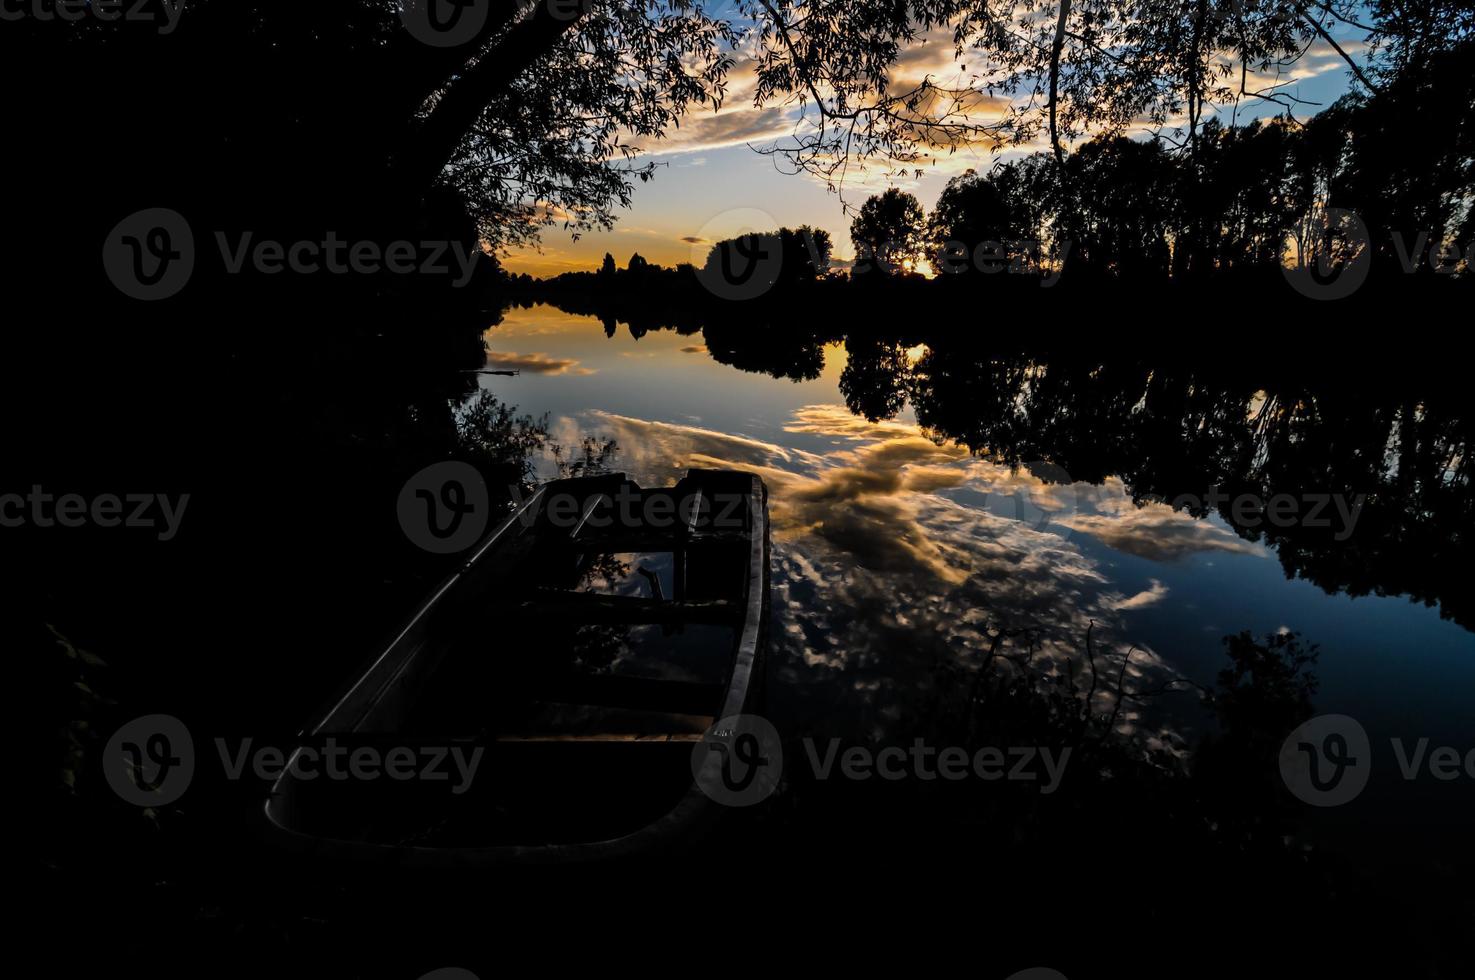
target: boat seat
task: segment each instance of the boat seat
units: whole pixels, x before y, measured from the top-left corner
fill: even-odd
[[[536,699],[547,702],[692,715],[712,715],[721,708],[726,686],[722,684],[668,680],[605,674],[565,674],[540,680],[529,692]]]
[[[724,599],[700,600],[670,600],[636,596],[612,595],[588,592],[570,592],[551,589],[537,589],[534,597],[522,600],[517,607],[522,616],[554,616],[586,623],[613,624],[696,624],[735,625],[744,611],[743,605]]]
[[[749,539],[746,532],[738,530],[703,530],[674,533],[656,530],[622,529],[609,529],[605,531],[586,530],[578,535],[553,540],[548,543],[562,548],[613,554],[624,553],[655,553],[670,552],[711,544],[745,544]]]

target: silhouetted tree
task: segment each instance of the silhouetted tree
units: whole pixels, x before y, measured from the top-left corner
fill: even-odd
[[[1373,16],[1362,19],[1378,28],[1370,39],[1370,47],[1381,56],[1374,70],[1382,78],[1414,71],[1427,60],[1463,47],[1475,37],[1475,5],[1468,0],[1366,0]]]
[[[1350,96],[1340,101],[1334,111],[1312,118],[1307,131],[1319,130],[1328,148],[1341,149],[1340,156],[1322,156],[1327,205],[1357,211],[1372,235],[1375,267],[1401,274],[1400,265],[1406,257],[1417,261],[1431,246],[1437,249],[1458,236],[1461,246],[1470,243],[1468,232],[1460,234],[1475,202],[1475,49],[1475,39],[1455,47],[1436,47],[1429,38],[1412,42],[1423,54],[1400,71],[1384,74],[1382,91],[1370,97]]]
[[[811,282],[825,275],[830,270],[831,240],[827,231],[805,225],[795,229],[784,227],[772,232],[753,233],[717,242],[708,251],[703,267],[703,274],[727,282],[743,281],[750,275],[761,275],[765,278],[764,288],[779,284]]]
[[[894,418],[906,402],[910,367],[905,349],[900,344],[850,336],[846,341],[847,362],[839,380],[839,388],[849,410],[873,422]]]
[[[934,271],[940,274],[980,274],[989,269],[999,270],[999,256],[1007,253],[1006,245],[1027,237],[1011,209],[1011,202],[994,183],[992,178],[970,170],[950,180],[940,195],[928,220],[926,250],[927,257]]]
[[[822,277],[829,272],[832,247],[831,237],[826,230],[814,228],[808,225],[801,225],[798,229],[780,228],[778,234],[783,257],[781,281],[792,282],[811,281]]]
[[[823,370],[825,361],[824,347],[813,338],[768,322],[753,322],[745,319],[739,323],[723,320],[710,323],[703,328],[703,337],[711,357],[719,363],[730,365],[744,371],[754,372],[798,382],[817,379]]]
[[[754,56],[758,105],[797,104],[803,114],[794,139],[772,148],[798,167],[835,177],[856,158],[884,159],[890,168],[925,166],[940,149],[1025,142],[1047,128],[1061,157],[1064,145],[1092,131],[1115,132],[1142,119],[1163,124],[1186,111],[1190,145],[1196,146],[1207,106],[1252,94],[1234,86],[1232,67],[1285,70],[1315,41],[1332,43],[1328,26],[1369,20],[1371,42],[1394,71],[1411,68],[1470,37],[1468,1],[1352,0],[1203,0],[1175,5],[1106,0],[1022,4],[1015,0],[923,0],[900,8],[887,0],[864,0],[820,12],[796,0],[741,0],[729,17],[684,0],[532,4],[495,0],[465,14],[488,14],[464,43],[441,48],[420,42],[400,22],[401,4],[354,0],[309,5],[281,0],[200,0],[189,5],[187,26],[138,59],[123,44],[153,38],[157,25],[27,18],[7,25],[0,60],[17,84],[54,75],[56,98],[79,113],[66,139],[36,142],[67,161],[113,145],[155,146],[158,153],[112,183],[151,192],[164,178],[134,183],[129,178],[168,171],[172,190],[183,176],[212,186],[255,187],[254,201],[239,202],[246,215],[261,201],[294,216],[304,201],[341,217],[371,197],[402,218],[436,182],[456,190],[476,219],[483,239],[499,246],[526,241],[548,225],[577,231],[610,226],[636,180],[650,179],[655,164],[638,162],[629,138],[660,138],[691,110],[722,104],[734,51],[745,43]],[[921,31],[950,29],[970,72],[966,84],[896,83],[894,65]],[[172,112],[101,105],[86,97],[126,66],[140,90],[175,91]],[[984,116],[985,92],[1012,94],[1008,110]],[[157,166],[157,160],[201,160],[194,172]],[[1377,80],[1348,58],[1359,87],[1370,91]],[[315,161],[311,168],[273,168],[284,157]],[[21,142],[34,118],[26,115],[14,131]],[[196,79],[190,93],[177,90],[181,77]],[[250,85],[215,84],[243,77]]]
[[[1170,266],[1170,236],[1176,216],[1172,194],[1173,162],[1160,143],[1113,137],[1087,142],[1067,159],[1064,168],[1067,191],[1062,194],[1055,235],[1074,243],[1069,268],[1138,281],[1166,279]]]
[[[936,152],[973,144],[1020,143],[1047,130],[1056,158],[1063,161],[1065,145],[1090,132],[1114,133],[1142,119],[1161,126],[1185,116],[1189,145],[1213,105],[1232,101],[1247,82],[1229,70],[1237,62],[1253,70],[1289,69],[1315,41],[1330,39],[1329,26],[1355,21],[1362,5],[1356,0],[1262,0],[1198,0],[1186,3],[1138,3],[1133,0],[1058,0],[1044,4],[1002,0],[924,3],[901,6],[860,3],[820,14],[794,0],[756,0],[754,9],[765,14],[757,98],[794,95],[815,125],[800,130],[792,142],[773,149],[795,166],[837,181],[855,152],[883,158],[898,169],[928,164]],[[931,73],[915,86],[880,84],[900,48],[893,41],[939,26],[950,28],[960,57],[966,53],[970,87],[940,85]],[[997,119],[977,119],[981,91],[1025,95]],[[1394,10],[1371,25],[1375,37],[1397,35],[1408,29]],[[1333,44],[1361,84],[1372,87],[1359,64]]]
[[[1051,238],[1055,219],[1061,209],[1061,190],[1060,173],[1051,157],[1043,152],[996,164],[989,176],[990,182],[1001,196],[1003,205],[1024,237],[1044,242]]]
[[[867,199],[852,222],[850,232],[856,256],[853,275],[864,275],[874,271],[887,275],[894,275],[909,270],[923,258],[925,240],[924,233],[924,211],[914,195],[896,188],[890,188],[883,193]]]

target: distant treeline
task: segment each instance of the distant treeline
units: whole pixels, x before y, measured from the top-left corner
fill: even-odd
[[[1387,281],[1400,290],[1438,273],[1468,278],[1475,235],[1475,85],[1471,82],[1472,48],[1466,45],[1405,67],[1375,96],[1349,95],[1304,123],[1283,117],[1236,126],[1210,121],[1181,147],[1162,139],[1097,138],[1058,159],[1046,152],[996,164],[988,173],[967,172],[950,180],[929,216],[911,194],[892,188],[859,206],[850,229],[856,260],[848,275],[831,268],[829,234],[805,226],[714,242],[702,266],[657,267],[635,254],[622,270],[609,254],[598,272],[571,272],[523,289],[618,304],[626,296],[646,304],[785,296],[819,288],[832,298],[849,285],[880,281],[893,289],[928,263],[940,282],[990,280],[1000,292],[1019,287],[1154,288],[1262,282],[1284,288],[1286,266],[1305,268],[1312,292],[1345,274]]]

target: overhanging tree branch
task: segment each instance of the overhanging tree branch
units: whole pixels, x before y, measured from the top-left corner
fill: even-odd
[[[395,166],[402,185],[420,192],[432,184],[487,104],[549,50],[586,15],[583,7],[557,15],[550,11],[551,4],[541,3],[535,6],[531,14],[511,27],[498,45],[482,56],[472,68],[452,82],[411,140]]]
[[[1331,46],[1350,68],[1356,77],[1374,94],[1379,94],[1380,90],[1366,75],[1363,71],[1348,54],[1326,30],[1322,24],[1302,7],[1300,11],[1303,20],[1314,29],[1317,34]]]
[[[1051,50],[1048,109],[1049,113],[1049,129],[1052,148],[1058,164],[1063,167],[1064,163],[1064,155],[1059,138],[1057,122],[1058,102],[1058,87],[1060,64],[1071,6],[1071,0],[1061,0],[1055,35]]]
[[[406,31],[396,36],[401,51],[392,57],[404,65],[404,74],[409,84],[409,95],[417,108],[453,75],[465,68],[489,41],[507,28],[528,5],[529,0],[491,0],[486,20],[476,35],[463,44],[445,48],[430,47]]]

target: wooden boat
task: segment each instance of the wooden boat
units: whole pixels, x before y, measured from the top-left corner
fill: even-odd
[[[769,577],[766,487],[757,476],[734,471],[692,470],[673,487],[644,490],[620,474],[556,481],[542,486],[470,551],[461,568],[437,587],[392,642],[304,735],[265,807],[269,830],[280,842],[321,855],[427,869],[594,861],[675,848],[700,836],[725,810],[702,791],[692,760],[704,734],[717,720],[755,710],[766,636]],[[458,784],[448,763],[446,779],[330,778],[303,768],[304,752],[319,760],[330,742],[341,760],[356,748],[426,763],[438,751],[461,750],[463,761],[482,751],[473,779]]]

